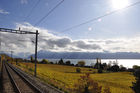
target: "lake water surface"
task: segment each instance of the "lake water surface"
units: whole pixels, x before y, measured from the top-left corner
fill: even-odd
[[[123,65],[124,67],[131,68],[134,66],[132,65],[139,65],[140,67],[140,59],[117,59],[118,65]],[[72,62],[70,63],[77,64],[78,61],[84,60],[86,63],[86,65],[90,66],[91,64],[95,64],[96,63],[96,59],[63,59],[64,62],[68,61],[68,60]],[[102,59],[101,62],[103,63],[107,63],[112,62],[117,60],[115,59]],[[48,59],[48,60],[53,62],[57,62],[61,59]]]

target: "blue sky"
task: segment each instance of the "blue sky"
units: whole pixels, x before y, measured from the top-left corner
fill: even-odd
[[[16,24],[21,24],[25,22],[39,29],[44,29],[52,31],[54,33],[59,33],[57,36],[61,37],[66,36],[72,40],[89,39],[100,40],[109,39],[128,38],[132,38],[139,37],[140,33],[140,25],[139,27],[140,21],[140,4],[137,5],[126,9],[121,10],[121,11],[111,15],[105,17],[96,21],[92,22],[89,23],[70,30],[66,32],[62,33],[60,32],[68,28],[73,26],[103,15],[107,13],[116,10],[114,9],[112,4],[112,0],[64,0],[64,2],[58,7],[46,18],[39,24],[36,26],[33,25],[36,23],[46,14],[56,5],[62,0],[40,0],[40,1],[31,13],[30,12],[31,10],[38,0],[1,0],[0,3],[0,27],[3,28],[18,28]],[[130,5],[131,4],[140,1],[138,0],[128,0]],[[103,51],[109,51],[104,49],[103,49]],[[122,52],[127,51],[126,49]],[[140,52],[139,49],[138,52]],[[29,15],[28,17],[26,16]],[[121,46],[116,46],[119,47]]]
[[[101,19],[101,22],[95,21],[79,27],[73,29],[64,33],[63,34],[67,35],[74,39],[80,39],[87,38],[85,39],[91,38],[89,39],[96,38],[104,38],[121,37],[125,37],[132,36],[139,33],[140,25],[139,27],[140,22],[139,18],[140,14],[140,5],[137,5],[132,7],[111,15]],[[65,0],[59,7],[37,26],[52,30],[53,31],[59,32],[63,31],[63,30],[75,25],[86,21],[105,14],[106,13],[114,10],[111,4],[111,0]],[[13,1],[5,0],[1,0],[0,7],[0,9],[2,9],[10,13],[8,14],[0,14],[0,23],[1,27],[8,28],[13,28],[15,27],[15,23],[27,22],[33,25],[39,20],[51,9],[58,3],[61,1],[59,0],[41,0],[40,2],[35,8],[32,12],[29,17],[26,17],[29,13],[32,8],[38,0],[11,0]],[[129,0],[130,4],[139,1],[137,0]],[[88,28],[92,28],[91,32],[90,30],[89,32]]]

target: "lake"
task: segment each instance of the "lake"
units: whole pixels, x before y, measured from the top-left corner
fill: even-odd
[[[140,59],[117,59],[118,65],[123,65],[124,67],[131,68],[134,66],[132,65],[139,65],[140,67]],[[70,63],[77,64],[78,61],[84,60],[86,63],[86,65],[90,66],[91,64],[95,64],[96,63],[96,59],[63,59],[64,62],[68,61],[68,60],[72,62]],[[103,63],[107,63],[112,62],[117,60],[115,59],[102,59],[101,62]],[[57,62],[61,59],[48,59],[48,60],[53,62]]]

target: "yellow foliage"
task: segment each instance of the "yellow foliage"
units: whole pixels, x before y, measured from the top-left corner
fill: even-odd
[[[70,66],[59,65],[51,64],[37,64],[37,75],[41,80],[64,90],[69,92],[70,93],[77,93],[73,90],[75,89],[75,84],[80,77],[80,76],[85,74],[86,73],[91,73],[91,79],[92,77],[94,81],[98,82],[100,86],[103,86],[102,90],[103,88],[104,90],[106,86],[110,87],[111,93],[133,93],[133,92],[130,87],[134,81],[135,80],[132,74],[133,73],[125,72],[109,73],[97,74],[99,73],[92,74],[93,72],[97,72],[97,70],[95,69],[89,70],[89,68],[79,68],[81,69],[81,73],[76,73],[76,67]],[[17,66],[16,64],[16,66],[25,71],[31,74],[33,74],[33,71],[29,71],[29,68],[32,68],[34,71],[34,64],[32,63],[18,63],[21,65]]]

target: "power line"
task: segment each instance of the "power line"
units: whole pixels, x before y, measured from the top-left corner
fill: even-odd
[[[39,24],[47,17],[60,5],[65,1],[63,0],[60,2],[53,8],[44,16],[37,22],[33,25],[35,26]]]
[[[87,21],[79,24],[77,25],[75,25],[60,32],[61,33],[63,33],[75,28],[76,28],[82,25],[92,22],[105,17],[113,14],[122,10],[123,9],[124,9],[134,6],[138,4],[140,4],[140,1],[137,2],[132,4],[131,4],[121,9],[115,10],[109,13],[103,15],[95,18]]]
[[[38,0],[34,6],[32,8],[29,13],[25,18],[24,21],[31,15],[33,11],[40,2],[42,0]]]
[[[132,4],[124,8],[112,11],[112,12],[106,14],[95,18],[82,23],[71,27],[64,30],[58,33],[57,31],[57,35],[58,34],[66,32],[70,30],[78,27],[83,25],[97,20],[101,18],[103,18],[110,15],[120,11],[123,9],[124,9],[134,6],[138,4],[140,4],[140,1],[137,2]],[[38,36],[41,37],[49,37],[44,35],[42,36]]]

